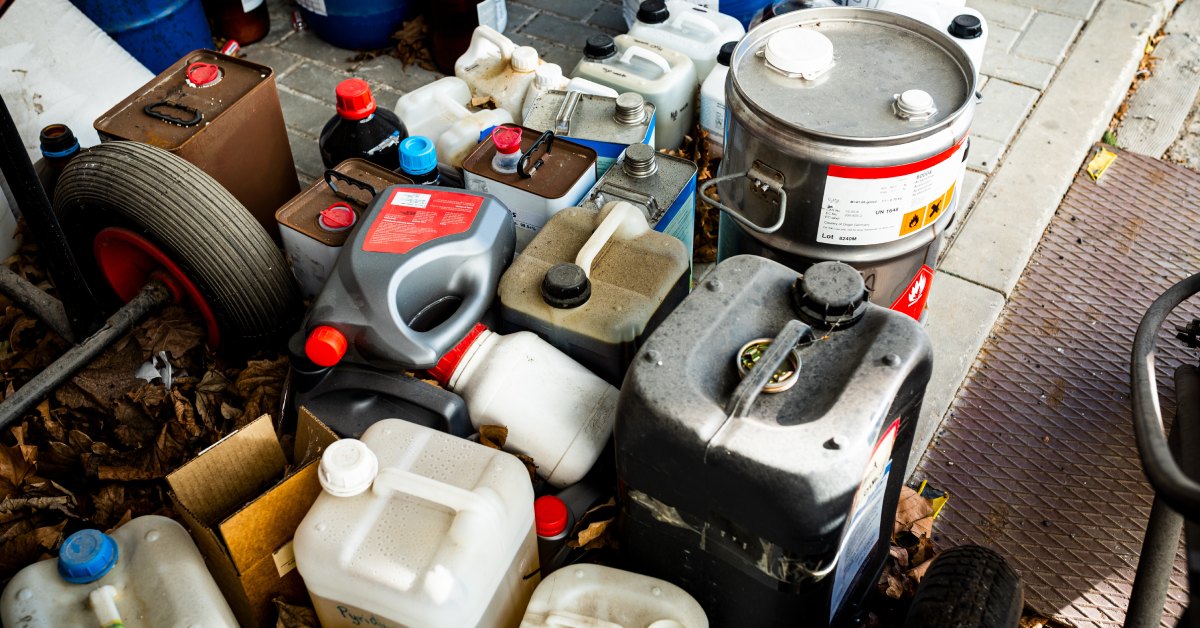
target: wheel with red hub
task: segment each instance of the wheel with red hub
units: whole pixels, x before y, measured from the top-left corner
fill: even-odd
[[[297,289],[279,249],[255,218],[219,184],[193,165],[165,151],[135,142],[109,142],[92,148],[77,156],[62,174],[55,196],[55,208],[73,254],[94,289],[114,307],[132,298],[152,278],[163,282],[177,300],[198,313],[206,326],[210,346],[250,351],[291,334],[303,313]]]

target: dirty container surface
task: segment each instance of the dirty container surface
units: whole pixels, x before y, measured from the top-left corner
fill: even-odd
[[[931,346],[919,322],[867,302],[861,276],[846,264],[818,264],[803,277],[776,262],[752,256],[739,256],[720,262],[707,278],[652,334],[632,363],[620,394],[615,437],[623,519],[621,547],[633,570],[673,582],[695,596],[715,625],[820,626],[845,619],[874,585],[887,554],[899,493],[931,364]]]
[[[310,593],[320,623],[327,628],[342,626],[517,626],[527,602],[539,580],[533,512],[533,491],[525,465],[513,455],[401,420],[386,419],[370,427],[359,440],[344,439],[331,445],[323,455],[318,475],[324,490],[297,529],[295,539],[296,565]]]
[[[339,251],[355,226],[378,194],[392,185],[414,183],[408,178],[361,159],[348,159],[325,173],[324,177],[313,182],[303,191],[276,211],[275,218],[278,223],[287,259],[300,286],[304,298],[312,298],[318,293],[332,270]]]
[[[274,212],[300,191],[272,68],[207,50],[197,50],[185,56],[96,120],[94,126],[102,140],[125,140],[141,142],[171,152],[202,169],[225,188],[254,215],[273,237],[279,238]]]
[[[512,219],[507,207],[490,195],[439,186],[391,186],[380,193],[337,259],[334,269],[310,310],[304,328],[308,336],[306,355],[319,366],[332,366],[343,360],[393,370],[430,368],[471,330],[492,302],[499,277],[513,257],[514,238]]]
[[[679,587],[659,579],[596,564],[578,564],[558,571],[543,580],[533,594],[520,628],[552,628],[571,626],[602,628],[611,626],[669,628],[708,628],[708,621],[700,605]]]
[[[653,147],[656,124],[655,106],[636,93],[630,92],[614,97],[586,94],[575,91],[551,90],[537,96],[532,104],[525,104],[530,109],[523,125],[536,131],[553,131],[557,135],[593,149],[597,154],[597,174],[602,177],[630,144],[644,143]]]
[[[644,144],[632,144],[589,192],[583,206],[598,210],[609,202],[621,200],[629,202],[642,209],[653,229],[679,239],[687,247],[689,260],[693,249],[696,196],[697,166],[691,160],[657,152],[651,146]]]
[[[690,262],[686,247],[675,238],[650,230],[640,209],[619,200],[598,213],[584,208],[568,208],[555,215],[502,276],[498,291],[501,315],[508,329],[532,331],[610,383],[619,387],[629,363],[641,342],[687,294]]]
[[[126,0],[119,2],[108,0],[71,0],[73,4],[135,58],[156,75],[169,67],[189,51],[213,47],[213,38],[201,0]]]
[[[57,558],[44,560],[25,567],[9,583],[0,597],[0,621],[4,626],[28,628],[60,628],[66,626],[110,626],[123,620],[129,626],[202,626],[216,628],[236,628],[238,623],[205,565],[204,560],[188,533],[181,525],[165,517],[148,515],[135,518],[108,534],[89,529],[76,532],[65,540]]]

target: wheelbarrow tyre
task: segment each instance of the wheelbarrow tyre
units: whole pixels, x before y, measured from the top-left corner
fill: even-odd
[[[61,175],[55,195],[55,209],[74,255],[94,290],[115,302],[119,300],[97,263],[93,247],[97,233],[108,227],[123,227],[145,238],[167,255],[196,287],[215,316],[222,350],[249,351],[267,346],[290,333],[303,312],[298,290],[282,255],[263,227],[228,191],[196,166],[166,151],[136,142],[107,142],[85,151],[73,160]]]
[[[905,628],[1015,628],[1019,623],[1023,605],[1023,595],[1019,576],[999,553],[982,546],[967,545],[952,548],[936,556],[921,582],[906,617]]]

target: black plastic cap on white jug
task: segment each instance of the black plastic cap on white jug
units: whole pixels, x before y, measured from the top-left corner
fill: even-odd
[[[584,56],[589,59],[604,59],[615,55],[617,51],[614,39],[610,36],[602,34],[588,36],[584,50]]]
[[[966,14],[960,14],[954,18],[947,31],[953,36],[960,39],[974,39],[980,37],[983,31],[982,25],[980,19],[974,15]]]
[[[738,42],[736,40],[724,43],[719,50],[717,58],[717,63],[721,65],[728,66],[730,65],[733,52]]]
[[[541,292],[545,302],[555,308],[566,309],[577,307],[587,302],[591,294],[590,282],[584,270],[578,265],[571,263],[559,263],[550,268],[545,275],[541,287]]]
[[[793,289],[793,299],[798,312],[803,320],[813,326],[827,329],[852,325],[860,319],[865,311],[868,296],[862,274],[851,266],[840,262],[828,261],[811,265],[796,282]]]
[[[669,12],[665,3],[663,0],[644,0],[640,5],[636,17],[637,21],[649,24],[657,24],[665,22],[669,17]]]

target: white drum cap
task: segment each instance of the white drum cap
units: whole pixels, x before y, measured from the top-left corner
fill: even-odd
[[[927,119],[937,112],[937,108],[933,98],[928,92],[918,89],[908,89],[901,93],[894,95],[894,108],[897,115],[903,119],[912,120],[922,120]]]
[[[330,444],[322,456],[318,471],[319,482],[325,491],[337,497],[350,497],[358,495],[369,489],[378,472],[378,460],[373,451],[362,441],[355,439],[342,439]]]
[[[791,77],[798,77],[806,79],[814,79],[832,67],[834,59],[833,44],[827,36],[813,29],[798,27],[779,31],[768,38],[763,50],[764,57],[769,66]]]
[[[512,69],[518,72],[532,72],[538,67],[539,61],[539,57],[537,51],[533,47],[527,46],[519,46],[513,50],[511,58],[511,65]]]

